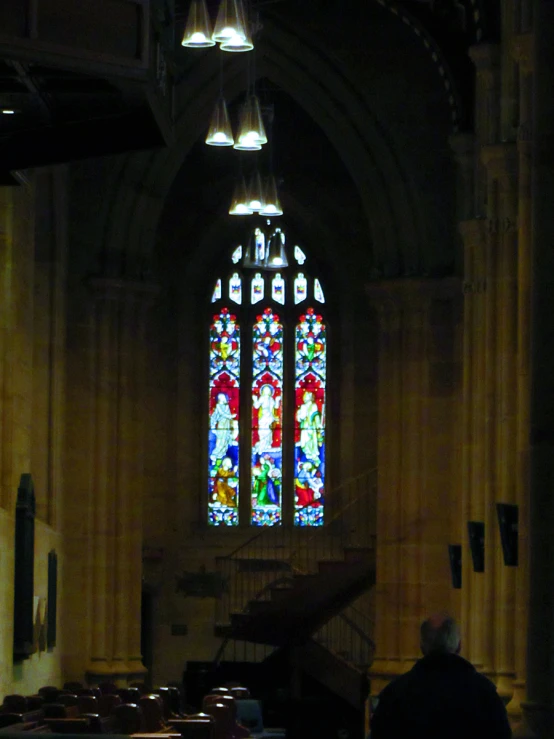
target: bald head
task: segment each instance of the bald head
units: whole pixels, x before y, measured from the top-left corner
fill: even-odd
[[[459,629],[454,619],[446,613],[438,613],[432,615],[421,624],[420,635],[421,650],[424,655],[435,654],[435,653],[450,654],[458,653],[460,649],[460,634]]]

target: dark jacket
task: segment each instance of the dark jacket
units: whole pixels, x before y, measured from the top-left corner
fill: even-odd
[[[504,705],[491,681],[477,672],[469,662],[455,654],[434,654],[421,658],[410,671],[393,680],[380,694],[378,704],[371,721],[371,739],[480,739],[509,739],[511,732]]]

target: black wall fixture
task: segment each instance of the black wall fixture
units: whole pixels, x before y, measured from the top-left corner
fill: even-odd
[[[504,564],[507,566],[518,566],[518,506],[514,504],[497,503],[497,511],[503,552]]]
[[[14,661],[20,661],[29,657],[33,653],[34,631],[34,615],[33,611],[34,579],[35,501],[33,481],[30,474],[22,474],[20,480],[16,505],[15,536],[14,600]]]
[[[56,646],[57,624],[57,555],[54,549],[48,553],[48,580],[47,603],[47,624],[46,645],[49,650]]]
[[[453,588],[458,589],[462,588],[462,548],[461,544],[452,544],[448,546],[452,583]]]
[[[471,521],[468,524],[469,543],[472,557],[473,568],[474,572],[484,572],[485,568],[484,548],[485,532],[485,522]]]

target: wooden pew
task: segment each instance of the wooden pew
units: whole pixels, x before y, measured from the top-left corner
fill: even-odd
[[[41,710],[37,710],[33,711],[28,711],[24,713],[0,713],[0,729],[4,729],[11,726],[18,724],[38,725],[44,723],[44,712]]]

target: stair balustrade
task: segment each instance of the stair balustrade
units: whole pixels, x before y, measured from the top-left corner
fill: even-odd
[[[326,522],[323,527],[310,529],[287,526],[260,529],[227,556],[218,558],[218,568],[226,588],[217,603],[216,623],[224,639],[215,661],[220,660],[228,644],[233,641],[232,614],[254,614],[266,601],[287,597],[297,577],[318,574],[337,563],[363,564],[373,560],[375,552],[376,469],[371,469],[346,481],[332,490],[327,496]],[[348,661],[361,666],[371,663],[373,645],[369,636],[372,631],[368,618],[360,611],[349,607],[331,618],[318,632],[320,638],[328,641],[328,648],[338,654],[342,652],[349,655]],[[236,652],[236,645],[229,650]]]
[[[366,672],[374,661],[375,645],[370,636],[374,626],[372,618],[354,606],[349,606],[327,622],[312,637],[315,641],[358,669],[362,672]]]

